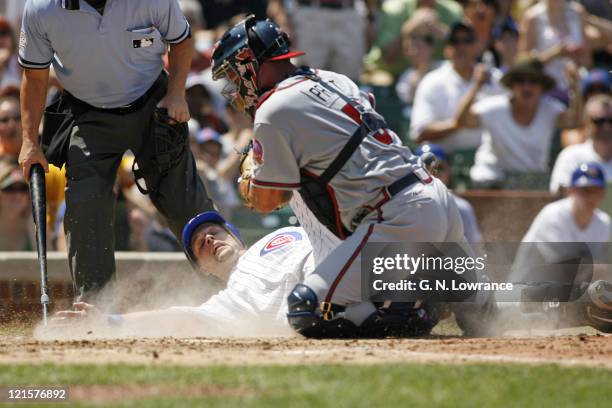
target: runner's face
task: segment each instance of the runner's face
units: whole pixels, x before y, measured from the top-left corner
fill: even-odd
[[[216,223],[205,223],[195,231],[192,242],[192,250],[199,267],[203,270],[214,275],[223,274],[234,266],[238,258],[243,247],[242,243],[225,229],[224,227]]]

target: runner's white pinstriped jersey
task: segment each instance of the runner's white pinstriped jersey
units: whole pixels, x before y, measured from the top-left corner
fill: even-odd
[[[291,209],[299,220],[301,226],[306,233],[311,243],[315,266],[321,263],[342,241],[337,237],[328,229],[319,222],[307,206],[299,194],[294,193],[290,202]]]
[[[231,273],[226,288],[198,307],[173,307],[172,309],[191,313],[200,319],[205,327],[204,332],[211,335],[234,335],[238,336],[261,335],[293,335],[286,318],[287,308],[286,299],[292,288],[314,269],[314,261],[311,244],[304,230],[298,227],[287,227],[276,231],[259,240],[242,255]]]

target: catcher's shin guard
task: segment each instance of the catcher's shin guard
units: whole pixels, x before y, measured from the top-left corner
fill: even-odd
[[[436,309],[423,307],[414,308],[414,303],[393,303],[387,308],[379,308],[373,313],[359,326],[343,317],[345,307],[332,304],[324,304],[325,311],[319,305],[316,294],[306,285],[298,284],[292,291],[288,298],[288,321],[295,331],[309,338],[375,338],[398,337],[412,337],[425,335],[430,333],[432,329],[439,321]]]
[[[318,305],[318,298],[314,291],[307,286],[302,284],[297,284],[288,297],[288,312],[287,317],[290,325],[296,332],[310,338],[347,338],[356,337],[356,326],[350,321],[346,319],[337,317],[331,317],[335,314],[333,313],[345,308],[333,304],[325,314]]]

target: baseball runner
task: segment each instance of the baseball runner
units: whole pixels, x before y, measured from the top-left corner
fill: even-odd
[[[185,225],[182,236],[189,258],[198,271],[210,274],[226,282],[226,288],[199,306],[195,307],[178,306],[163,310],[146,311],[121,315],[103,315],[95,306],[85,303],[75,303],[75,311],[57,312],[55,323],[74,318],[88,318],[96,322],[116,327],[122,335],[154,336],[159,335],[251,335],[255,333],[273,335],[292,334],[286,319],[286,297],[292,288],[314,269],[314,260],[310,243],[303,229],[296,227],[283,228],[265,236],[248,249],[243,242],[239,230],[214,210],[197,215]]]
[[[389,321],[395,321],[397,327],[408,327],[401,319],[412,320],[411,304],[402,311],[384,311],[361,297],[360,253],[367,242],[464,242],[462,222],[458,211],[445,186],[429,174],[419,160],[386,125],[384,119],[374,110],[373,102],[347,77],[333,72],[296,67],[288,60],[303,53],[289,51],[290,43],[287,35],[274,23],[249,17],[229,30],[217,44],[213,54],[213,77],[227,80],[226,95],[236,107],[250,114],[254,121],[252,165],[243,166],[239,191],[249,205],[262,212],[268,212],[286,204],[295,190],[320,223],[325,226],[341,241],[289,295],[288,321],[296,331],[308,337],[374,337],[388,335]]]
[[[269,234],[247,249],[237,228],[225,220],[218,212],[210,211],[196,216],[185,225],[182,236],[190,260],[198,272],[210,274],[228,283],[226,288],[199,306],[177,306],[162,310],[144,311],[119,315],[102,314],[95,306],[81,302],[74,305],[76,310],[58,312],[52,321],[56,327],[79,322],[92,324],[96,328],[112,329],[110,335],[125,336],[186,336],[276,336],[293,335],[287,319],[287,297],[296,285],[312,273],[316,269],[314,249],[324,250],[333,241],[327,239],[325,229],[311,220],[312,233],[318,237],[318,245],[311,241],[302,227],[287,227]],[[612,285],[597,281],[587,293],[590,299],[587,305],[597,310],[597,315],[604,318],[612,318],[612,311],[601,306],[612,291]],[[600,321],[595,326],[592,319],[578,317],[574,322],[578,326],[588,324],[604,331],[612,331],[612,322],[606,325]],[[309,218],[308,211],[298,197],[291,201],[292,208]],[[520,324],[516,319],[517,314],[505,307],[505,311],[516,318],[513,323]],[[417,325],[423,324],[422,320],[415,319],[407,324]],[[595,293],[595,288],[603,285],[604,292]],[[349,333],[343,332],[339,337],[347,337]]]

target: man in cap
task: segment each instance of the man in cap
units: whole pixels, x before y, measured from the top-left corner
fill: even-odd
[[[606,178],[602,166],[596,163],[582,163],[572,172],[568,190],[568,197],[556,201],[545,206],[535,219],[533,223],[523,239],[523,242],[608,242],[610,238],[610,216],[598,208],[604,200],[606,185]]]
[[[550,313],[558,315],[560,325],[570,326],[586,324],[606,332],[612,332],[612,276],[605,266],[609,265],[607,246],[610,240],[611,217],[598,208],[604,199],[606,187],[606,178],[602,167],[596,163],[581,163],[572,173],[567,197],[546,205],[535,218],[529,229],[523,238],[513,266],[512,281],[532,283],[538,296],[548,296]],[[593,277],[604,280],[592,282]]]
[[[505,73],[500,82],[511,91],[511,93],[483,99],[472,107],[480,88],[488,81],[486,72],[481,72],[473,86],[462,100],[455,116],[454,124],[458,129],[483,127],[487,131],[484,135],[482,144],[477,151],[474,165],[470,171],[472,182],[485,186],[494,185],[505,179],[506,173],[535,172],[547,173],[552,136],[556,128],[572,128],[578,123],[582,105],[577,91],[572,98],[570,106],[567,110],[560,102],[544,95],[546,91],[554,88],[555,80],[544,72],[543,66],[538,60],[530,59],[518,63]],[[573,89],[577,89],[578,84],[576,71],[570,71]]]

